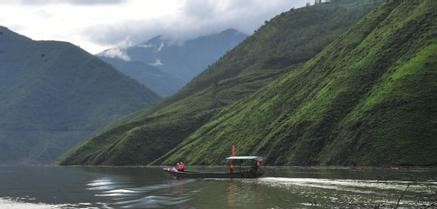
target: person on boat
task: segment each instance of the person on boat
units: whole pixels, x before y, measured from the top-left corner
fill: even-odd
[[[182,162],[178,163],[180,164],[180,171],[184,172],[185,170],[185,164]]]
[[[229,169],[230,173],[233,173],[235,169],[235,166],[232,161],[231,163],[230,161],[229,165]]]
[[[261,160],[258,160],[257,158],[256,162],[256,166],[257,170],[260,168],[261,164]]]
[[[176,165],[176,170],[179,171],[180,171],[180,169],[181,167],[179,162],[177,162]]]
[[[251,168],[250,172],[255,173],[259,170],[261,165],[261,161],[257,159],[254,164]]]

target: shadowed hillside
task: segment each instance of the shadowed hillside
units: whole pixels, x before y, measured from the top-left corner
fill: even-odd
[[[139,61],[126,61],[121,59],[99,56],[100,59],[109,64],[110,64],[120,72],[124,74],[137,81],[158,94],[163,97],[169,96],[174,93],[183,86],[182,81],[164,72],[157,67],[149,65]]]
[[[115,69],[70,43],[50,41],[34,41],[13,32],[4,27],[0,27],[0,134],[0,164],[7,163],[49,163],[73,145],[87,137],[110,121],[119,117],[146,107],[159,99],[157,95],[136,82],[119,73]]]

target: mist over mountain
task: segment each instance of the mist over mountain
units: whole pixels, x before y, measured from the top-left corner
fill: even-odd
[[[168,96],[173,94],[189,81],[230,50],[246,38],[246,35],[233,29],[229,29],[220,33],[199,37],[194,39],[188,40],[183,43],[176,43],[162,37],[158,36],[140,44],[135,44],[130,46],[117,48],[109,49],[97,54],[104,61],[111,64],[121,72],[133,78],[163,96]]]
[[[107,63],[112,65],[116,69],[120,72],[133,79],[134,79],[148,88],[155,92],[159,95],[163,97],[169,96],[174,93],[178,90],[183,86],[182,81],[167,73],[155,66],[150,65],[140,61],[126,61],[122,59],[118,58],[114,58],[105,56],[99,56],[100,59]]]
[[[159,100],[159,96],[135,81],[118,72],[114,68],[76,46],[66,42],[48,41],[35,41],[13,32],[5,27],[0,27],[0,164],[8,163],[50,163],[64,151],[87,137],[110,121],[119,117],[146,107]]]

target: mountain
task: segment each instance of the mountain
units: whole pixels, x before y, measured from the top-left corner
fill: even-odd
[[[287,73],[264,88],[252,97],[244,99],[225,109],[189,136],[163,159],[164,163],[172,163],[183,159],[193,164],[215,164],[221,162],[231,144],[236,144],[241,154],[258,154],[264,156],[266,165],[350,165],[371,166],[412,165],[416,166],[437,165],[437,0],[420,0],[418,1],[389,1],[383,6],[372,12],[303,66]]]
[[[33,163],[49,163],[66,150],[102,127],[108,122],[121,116],[142,109],[158,100],[158,96],[135,81],[123,75],[94,56],[69,43],[52,41],[34,41],[11,31],[4,27],[0,27],[0,101],[0,164]]]
[[[143,43],[127,47],[108,49],[96,55],[102,58],[106,62],[113,65],[123,73],[145,85],[163,96],[168,96],[173,94],[194,77],[197,75],[209,65],[213,63],[219,58],[246,38],[246,35],[233,29],[229,29],[219,33],[200,37],[186,41],[182,44],[174,43],[160,36],[151,39]]]
[[[331,3],[291,10],[281,14],[269,21],[252,35],[217,61],[189,83],[179,92],[154,107],[132,115],[108,126],[101,132],[64,156],[59,162],[64,165],[79,164],[95,164],[128,165],[156,163],[160,163],[164,155],[182,142],[191,139],[196,131],[210,121],[214,121],[217,115],[231,107],[233,103],[249,97],[272,81],[298,69],[304,62],[309,60],[381,2],[372,0],[366,1],[340,0]],[[195,148],[189,151],[196,152]]]
[[[145,63],[140,61],[126,61],[122,59],[105,56],[98,55],[100,59],[107,63],[111,65],[120,72],[137,81],[158,94],[163,97],[169,96],[173,94],[183,86],[182,81],[164,72],[159,68]]]

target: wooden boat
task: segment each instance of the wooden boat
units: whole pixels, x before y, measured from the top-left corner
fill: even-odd
[[[205,172],[183,171],[179,171],[174,168],[163,168],[163,171],[169,174],[178,178],[257,178],[262,176],[263,174],[262,170],[259,167],[259,163],[262,159],[257,156],[230,156],[232,157],[225,158],[233,163],[237,162],[240,166],[238,171],[228,172]],[[248,169],[244,167],[241,167],[242,163],[249,161],[254,161],[254,165]]]
[[[257,172],[244,171],[242,172],[231,172],[226,173],[212,172],[202,172],[184,171],[180,171],[174,170],[170,168],[164,168],[163,170],[169,174],[178,178],[257,178],[263,175],[263,173],[259,171]]]

